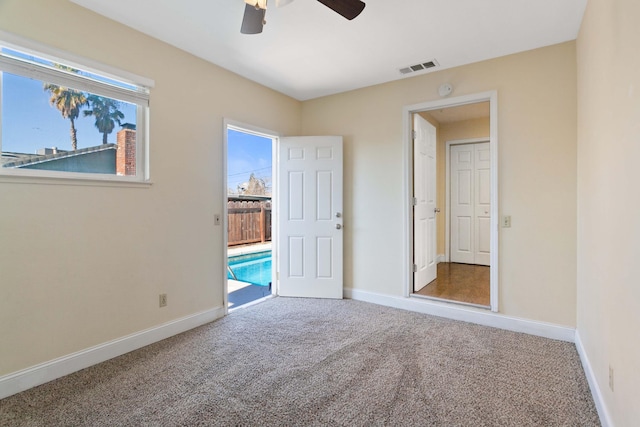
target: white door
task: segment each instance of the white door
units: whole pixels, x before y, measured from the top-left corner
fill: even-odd
[[[281,138],[278,153],[278,234],[279,255],[278,260],[278,295],[285,296],[329,298],[343,298],[343,290],[342,171],[343,163],[342,136],[323,137],[299,137]]]
[[[435,279],[437,274],[436,239],[436,128],[419,115],[415,114],[414,119],[414,235],[414,292],[418,291]]]
[[[469,144],[462,145],[452,145],[450,149],[450,218],[450,262],[474,264],[473,237],[473,188],[474,162],[473,145]]]
[[[450,261],[460,263],[489,265],[490,229],[490,154],[489,143],[451,145],[450,153]]]
[[[491,186],[490,181],[490,143],[482,143],[474,144],[475,166],[474,164],[475,186],[475,200],[474,219],[475,223],[474,232],[474,263],[476,264],[489,266],[490,264],[490,191]]]

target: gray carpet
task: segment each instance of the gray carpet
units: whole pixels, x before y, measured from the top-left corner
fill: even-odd
[[[276,298],[235,312],[225,318],[212,323],[0,401],[0,426],[215,426],[301,426],[308,425],[359,426],[591,426],[600,424],[574,344],[520,334],[349,300],[315,300]]]

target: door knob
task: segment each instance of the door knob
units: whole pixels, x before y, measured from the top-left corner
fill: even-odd
[[[336,229],[340,230],[342,227],[342,225],[340,224],[336,224]]]
[[[438,208],[434,208],[434,213],[439,213],[440,211],[440,209]]]
[[[337,212],[336,215],[337,218],[340,218],[342,216],[340,212]]]

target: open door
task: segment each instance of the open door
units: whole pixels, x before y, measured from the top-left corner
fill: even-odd
[[[281,138],[278,151],[278,242],[279,250],[278,265],[278,292],[279,296],[330,298],[342,299],[343,295],[343,240],[342,231],[343,223],[342,212],[343,202],[342,195],[343,161],[342,137],[337,136],[323,137],[295,137]]]
[[[414,292],[418,291],[435,279],[437,275],[436,236],[436,214],[438,210],[436,206],[436,128],[418,114],[414,114],[414,260]]]

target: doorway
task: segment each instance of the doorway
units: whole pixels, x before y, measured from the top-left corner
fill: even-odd
[[[223,169],[224,195],[224,263],[227,267],[224,282],[224,303],[227,311],[277,295],[320,298],[343,298],[343,292],[343,159],[343,142],[340,136],[281,137],[274,132],[224,120]],[[258,247],[257,252],[269,252],[268,256],[255,256],[265,263],[268,257],[270,271],[261,275],[270,279],[270,285],[242,278],[230,260],[236,254],[227,249],[235,240],[231,238],[232,227],[230,217],[232,208],[230,197],[245,201],[250,198],[252,203],[271,201],[270,215],[253,205],[254,215],[258,210],[267,220],[253,220],[254,225],[263,221],[270,226],[256,233],[254,227],[241,227],[241,231],[247,231],[239,240],[238,248],[268,245],[269,249]],[[248,149],[254,159],[259,152],[263,153],[260,159],[266,160],[271,149],[270,161],[242,161],[241,156],[234,156],[231,151],[234,138],[261,144]],[[257,180],[258,188],[265,187],[264,194],[247,194],[247,188],[252,193]],[[233,160],[239,160],[240,170],[234,170]],[[236,296],[242,296],[242,304],[233,302]],[[244,299],[243,293],[252,293],[250,297]],[[239,282],[242,289],[234,289]],[[244,285],[264,286],[259,288]],[[245,215],[243,221],[249,222]]]
[[[249,305],[272,295],[274,279],[273,260],[275,235],[274,230],[274,153],[277,136],[245,126],[226,123],[225,128],[225,175],[226,189],[224,214],[226,227],[226,275],[225,306],[230,310]]]
[[[404,111],[407,137],[406,155],[407,169],[406,186],[408,199],[406,251],[408,264],[406,296],[451,302],[498,310],[497,244],[498,240],[497,171],[497,97],[494,91],[482,94],[440,100],[406,107]],[[421,161],[420,158],[429,159],[429,139],[420,136],[435,132],[435,161]],[[433,273],[425,275],[427,269]]]

